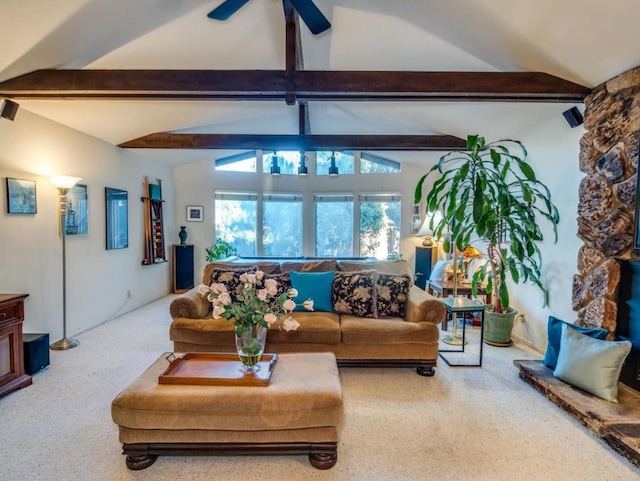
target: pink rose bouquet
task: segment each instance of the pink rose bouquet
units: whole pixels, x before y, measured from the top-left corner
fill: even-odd
[[[296,330],[300,325],[291,315],[292,311],[299,305],[310,311],[313,311],[313,302],[310,298],[301,304],[296,304],[292,299],[298,296],[298,291],[292,287],[278,296],[278,284],[275,279],[265,278],[264,272],[258,270],[254,273],[244,273],[240,275],[240,281],[244,283],[241,293],[236,296],[238,300],[234,302],[225,285],[221,283],[214,283],[210,286],[200,285],[198,291],[201,295],[206,295],[213,307],[213,319],[223,318],[234,321],[236,336],[242,336],[246,331],[254,329],[258,325],[266,328],[276,325],[280,328],[289,331]]]

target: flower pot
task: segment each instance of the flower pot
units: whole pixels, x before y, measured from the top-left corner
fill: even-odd
[[[258,363],[263,355],[267,334],[267,329],[258,324],[250,326],[239,335],[236,327],[235,339],[237,351],[239,357],[242,364],[241,371],[247,373],[255,372],[260,369]]]
[[[517,312],[514,308],[506,308],[504,313],[497,313],[487,308],[484,315],[484,342],[492,346],[505,347],[512,345],[511,335]]]

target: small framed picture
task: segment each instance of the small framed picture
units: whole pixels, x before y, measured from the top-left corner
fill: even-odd
[[[36,214],[37,210],[36,195],[36,181],[24,180],[12,178],[6,178],[7,206],[7,212],[10,214]]]
[[[187,206],[186,209],[187,221],[192,222],[204,222],[203,214],[203,210],[204,210],[203,206]]]

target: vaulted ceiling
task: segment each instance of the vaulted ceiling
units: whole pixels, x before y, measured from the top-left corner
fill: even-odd
[[[640,20],[640,4],[634,0],[456,0],[402,0],[315,0],[333,27],[320,35],[312,35],[302,22],[299,28],[304,71],[395,71],[402,81],[404,72],[541,72],[590,88],[640,63],[640,44],[632,36]],[[40,69],[127,70],[247,70],[286,71],[285,19],[282,0],[251,0],[226,22],[211,20],[206,16],[221,0],[31,0],[0,3],[0,30],[4,39],[0,54],[0,83]],[[300,128],[298,108],[281,100],[251,100],[92,98],[37,98],[4,91],[0,85],[0,96],[14,97],[26,109],[116,145],[158,132],[201,134],[297,134]],[[465,138],[468,133],[480,133],[491,139],[502,138],[558,116],[569,107],[580,104],[578,99],[533,102],[388,100],[356,101],[341,96],[323,100],[309,99],[308,114],[312,135],[439,135]],[[207,150],[143,149],[136,152],[172,165],[230,154],[231,150]],[[416,163],[424,162],[425,152],[388,152],[389,157]]]

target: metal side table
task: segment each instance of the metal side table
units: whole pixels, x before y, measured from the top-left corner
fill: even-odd
[[[456,367],[462,366],[471,367],[482,367],[484,322],[484,314],[485,304],[479,301],[466,298],[467,297],[447,297],[439,299],[444,305],[453,322],[453,328],[448,339],[442,339],[445,343],[456,346],[460,346],[460,349],[439,349],[439,357],[445,361],[449,366]],[[450,362],[442,353],[465,353],[465,346],[468,341],[466,337],[466,323],[464,319],[464,313],[480,312],[480,335],[479,356],[477,364],[455,363]],[[459,314],[463,314],[462,325],[462,335],[458,337],[458,328],[457,326]]]

